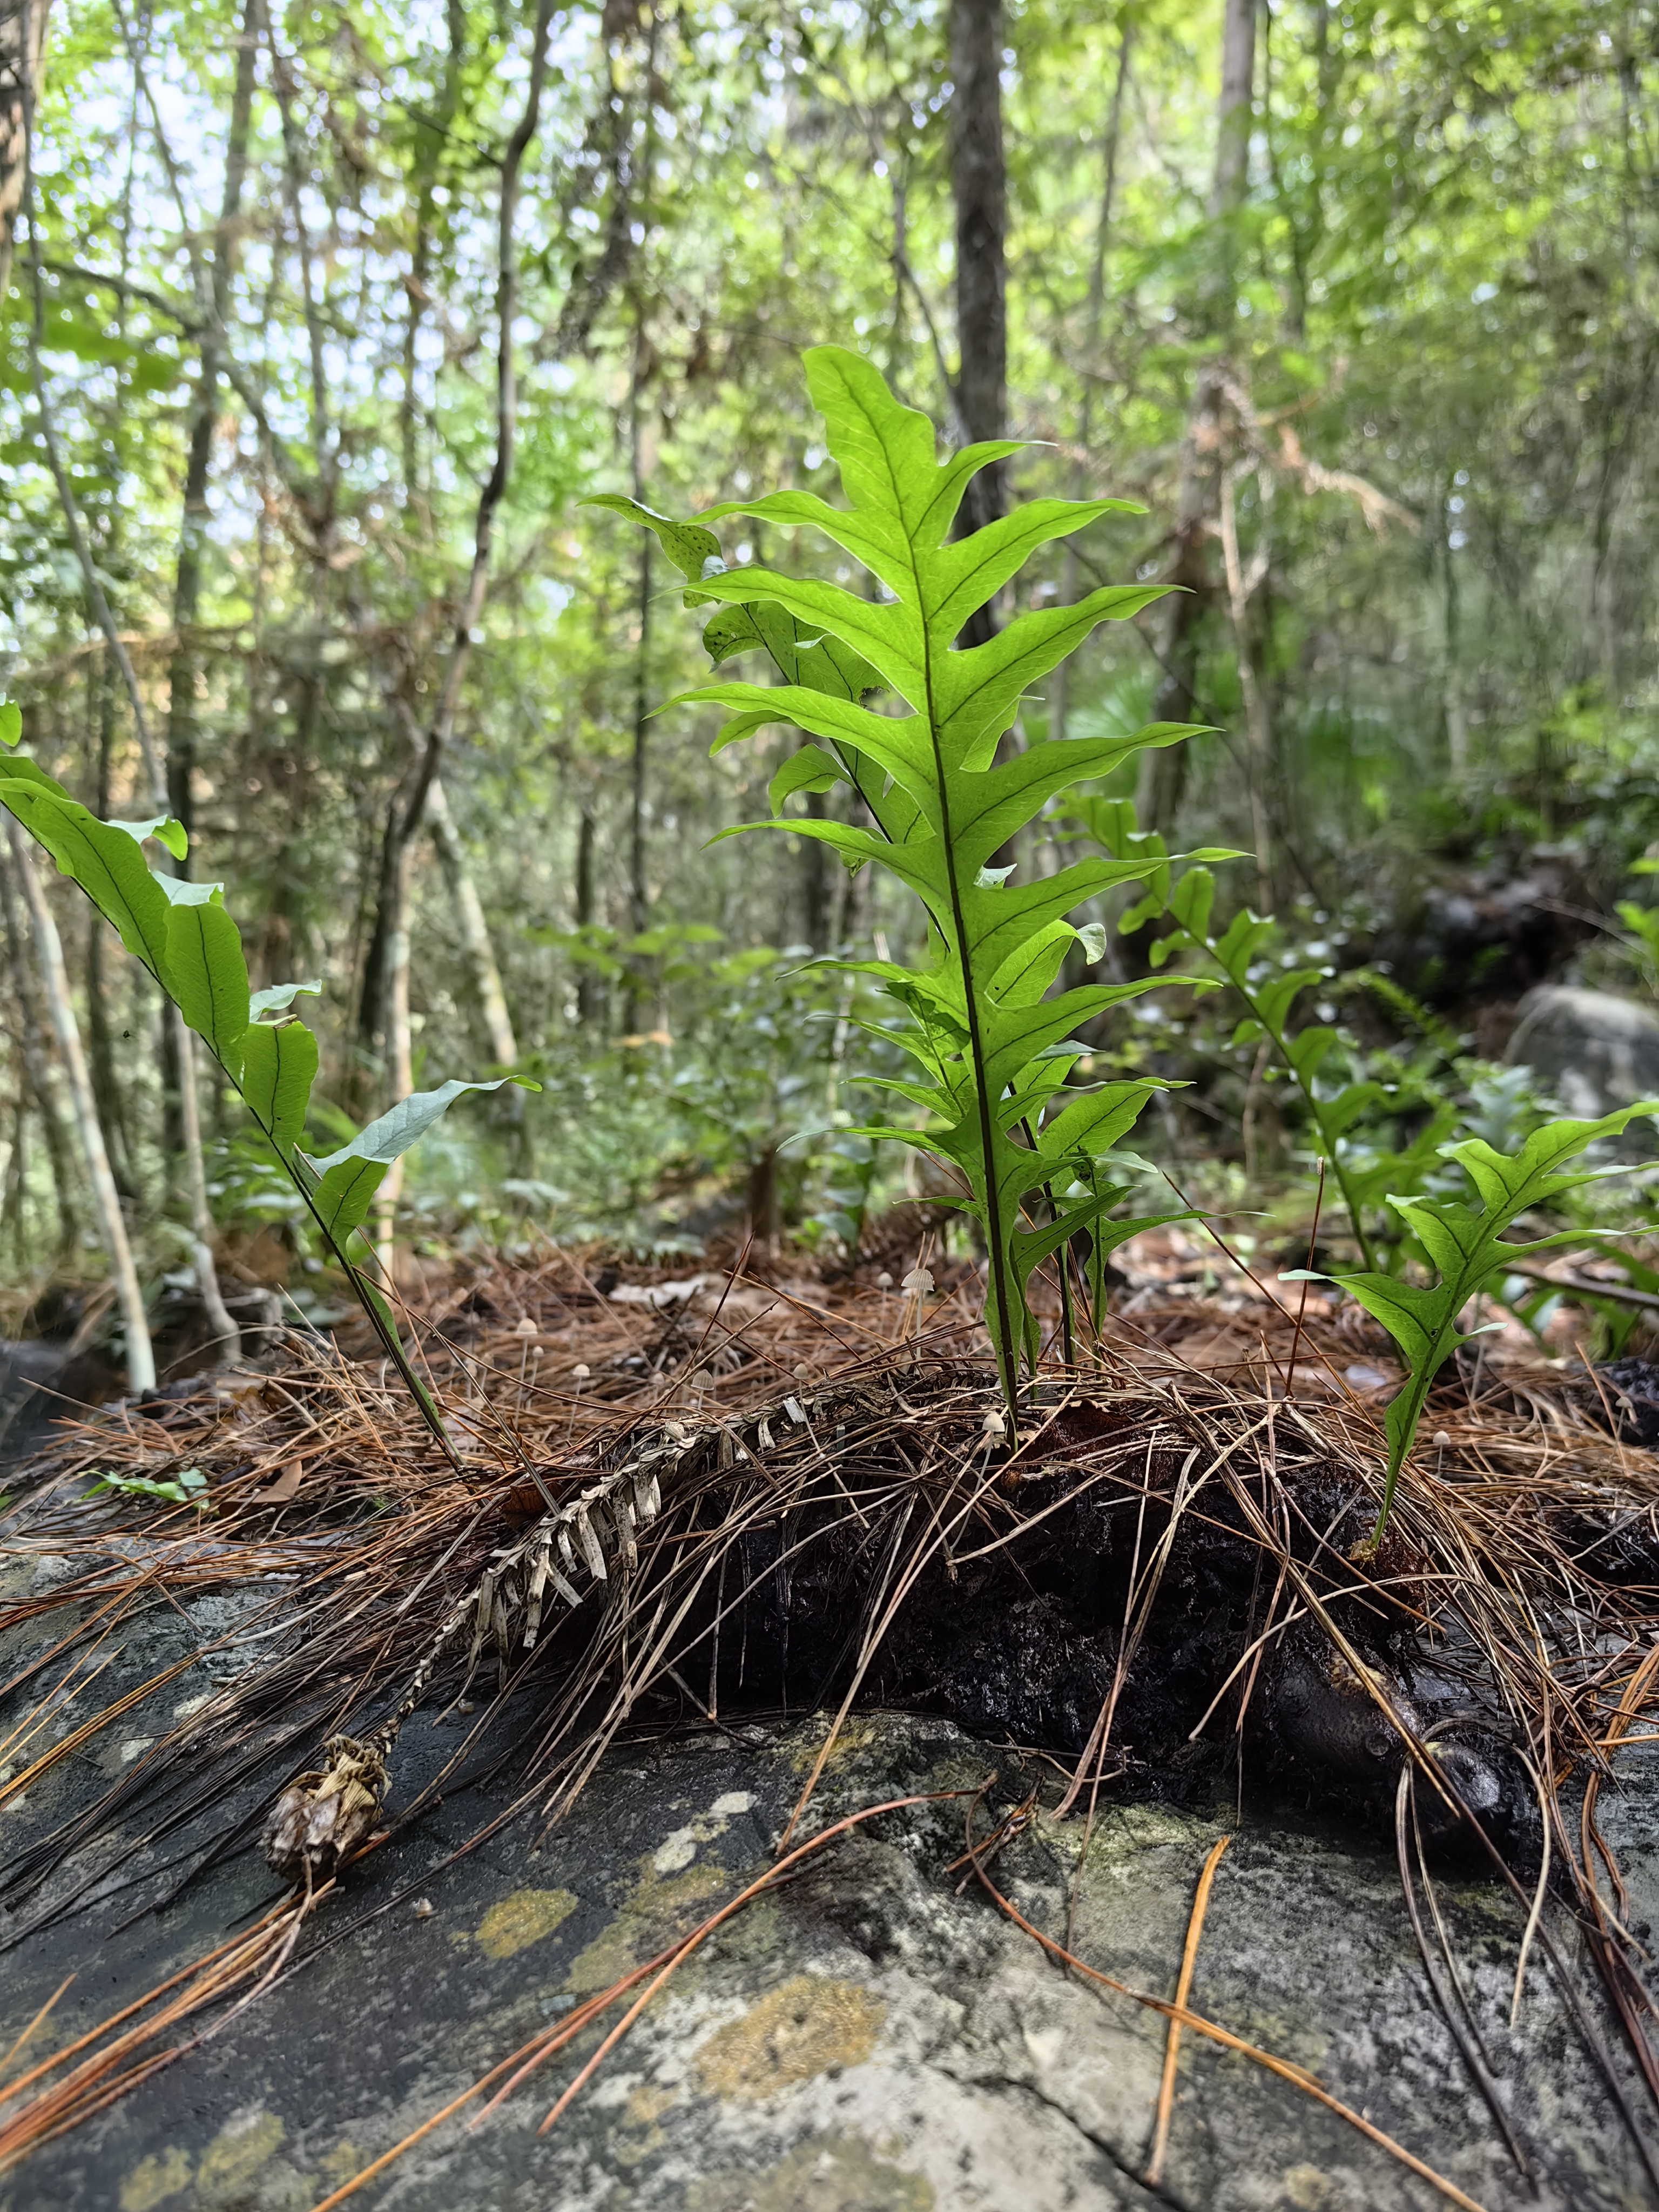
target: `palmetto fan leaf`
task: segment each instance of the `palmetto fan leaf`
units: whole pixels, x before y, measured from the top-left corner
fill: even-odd
[[[763,647],[786,681],[777,687],[719,680],[683,696],[731,710],[720,745],[783,722],[821,741],[806,746],[773,778],[772,804],[846,781],[862,798],[869,824],[789,817],[791,832],[828,844],[850,866],[883,865],[915,892],[931,923],[927,964],[862,963],[911,1014],[905,1041],[921,1073],[896,1088],[930,1115],[923,1130],[902,1133],[954,1164],[988,1243],[987,1317],[1012,1413],[1022,1348],[1032,1346],[1025,1287],[1031,1269],[1060,1237],[1025,1218],[1026,1201],[1120,1139],[1154,1086],[1147,1081],[1071,1088],[1079,1025],[1146,985],[1081,987],[1048,996],[1079,931],[1067,918],[1083,901],[1137,876],[1136,864],[1097,857],[1024,884],[995,858],[1064,789],[1109,775],[1136,752],[1190,735],[1189,725],[1156,724],[1128,738],[1035,742],[1000,760],[998,748],[1029,690],[1106,619],[1127,619],[1162,593],[1156,585],[1100,588],[1073,605],[1019,613],[985,644],[958,647],[963,628],[1038,549],[1113,513],[1142,511],[1120,500],[1036,500],[961,539],[951,534],[966,487],[977,469],[1021,450],[1009,441],[974,446],[939,460],[929,418],[897,403],[872,365],[846,349],[823,346],[805,355],[806,373],[848,505],[790,490],[717,507],[696,524],[675,523],[619,498],[601,501],[652,528],[688,580],[687,603],[721,602],[704,635],[716,664]],[[739,513],[783,528],[812,527],[864,565],[883,596],[757,566],[727,570],[708,523]],[[1098,1206],[1073,1212],[1070,1230],[1087,1227]]]

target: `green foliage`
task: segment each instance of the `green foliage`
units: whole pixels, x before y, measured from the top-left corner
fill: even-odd
[[[1036,1351],[1025,1287],[1035,1267],[1121,1195],[1092,1194],[1042,1225],[1027,1224],[1028,1201],[1121,1139],[1155,1086],[1147,1081],[1073,1087],[1077,1026],[1148,986],[1086,986],[1048,996],[1067,952],[1084,935],[1066,917],[1084,900],[1140,873],[1136,862],[1091,859],[1020,888],[998,856],[1054,797],[1077,782],[1109,775],[1146,747],[1178,743],[1189,726],[1157,724],[1127,736],[1033,743],[1002,760],[998,749],[1026,690],[1108,619],[1126,619],[1162,594],[1155,586],[1101,587],[1074,605],[1020,612],[985,644],[960,647],[963,629],[1040,547],[1127,507],[1125,501],[1035,500],[963,539],[950,534],[969,478],[1021,448],[1011,441],[973,446],[937,460],[932,422],[897,403],[872,364],[842,348],[820,347],[805,356],[808,380],[849,506],[836,509],[812,493],[783,492],[716,507],[708,520],[738,513],[782,528],[813,527],[864,565],[881,596],[757,566],[727,570],[711,537],[623,503],[659,536],[691,586],[687,601],[726,601],[704,637],[716,662],[763,645],[787,680],[778,686],[721,683],[683,696],[731,710],[717,748],[782,721],[826,741],[803,750],[772,781],[775,820],[830,847],[853,869],[876,863],[914,891],[928,917],[927,957],[922,965],[861,962],[909,1017],[901,1039],[921,1074],[884,1085],[928,1115],[922,1128],[898,1133],[952,1166],[988,1247],[987,1319],[1012,1417],[1021,1364]],[[787,797],[848,784],[860,794],[873,826],[781,815]],[[882,714],[861,701],[879,686],[904,710]]]
[[[737,1193],[770,1172],[779,1227],[805,1243],[857,1252],[866,1210],[891,1184],[890,1148],[854,1129],[842,1099],[848,1051],[860,1045],[863,1069],[896,1073],[902,1060],[877,1018],[885,1004],[867,978],[842,975],[803,948],[727,950],[714,930],[661,927],[632,937],[598,927],[557,940],[582,966],[607,979],[647,971],[657,1027],[589,1054],[551,1054],[532,1063],[545,1084],[548,1133],[538,1141],[534,1188],[510,1176],[499,1186],[505,1198],[559,1212],[562,1234],[574,1241],[599,1237],[650,1254],[696,1249],[696,1226],[725,1227]],[[466,1161],[470,1196],[487,1212],[480,1164]],[[510,1209],[501,1208],[501,1232],[510,1233]]]
[[[1659,993],[1659,908],[1633,901],[1621,900],[1615,908],[1629,935],[1626,951],[1644,987],[1651,993]],[[1632,873],[1645,877],[1659,875],[1659,860],[1644,858],[1634,862]]]
[[[527,1080],[515,1075],[479,1084],[456,1080],[404,1100],[331,1155],[313,1159],[299,1148],[319,1060],[315,1038],[289,1011],[301,985],[251,994],[240,930],[222,904],[222,886],[195,884],[149,868],[141,848],[153,836],[176,858],[186,850],[181,825],[169,820],[103,823],[26,756],[0,758],[0,805],[4,805],[85,893],[167,995],[238,1090],[339,1263],[434,1432],[453,1455],[437,1407],[410,1364],[386,1301],[346,1249],[390,1165],[431,1127],[457,1096]],[[21,733],[16,708],[0,706],[0,740],[15,745]]]
[[[1412,1445],[1429,1390],[1444,1362],[1474,1337],[1461,1333],[1458,1322],[1466,1307],[1520,1258],[1583,1238],[1583,1230],[1571,1230],[1518,1243],[1505,1242],[1505,1232],[1529,1211],[1558,1204],[1564,1196],[1618,1170],[1594,1169],[1569,1174],[1564,1167],[1599,1139],[1620,1133],[1635,1116],[1659,1112],[1659,1100],[1650,1100],[1593,1121],[1559,1120],[1534,1133],[1516,1155],[1507,1158],[1478,1138],[1443,1148],[1464,1170],[1480,1197],[1480,1206],[1425,1197],[1390,1196],[1389,1203],[1406,1221],[1437,1273],[1432,1285],[1416,1285],[1370,1271],[1334,1278],[1390,1332],[1407,1363],[1408,1380],[1386,1412],[1388,1455],[1383,1497],[1371,1540],[1374,1546],[1387,1524],[1401,1469]]]
[[[1069,807],[1085,833],[1120,860],[1139,860],[1142,896],[1121,915],[1119,928],[1126,933],[1162,917],[1173,925],[1150,949],[1154,969],[1185,954],[1235,993],[1245,1009],[1231,1037],[1235,1048],[1267,1039],[1306,1101],[1314,1150],[1328,1164],[1340,1193],[1354,1238],[1367,1269],[1376,1269],[1380,1246],[1373,1219],[1393,1189],[1420,1188],[1457,1120],[1454,1105],[1442,1099],[1408,1145],[1398,1150],[1355,1141],[1359,1124],[1371,1110],[1389,1102],[1386,1086],[1370,1073],[1335,1085],[1321,1081],[1340,1038],[1337,1028],[1327,1023],[1295,1024],[1293,1017],[1302,993],[1330,979],[1327,967],[1279,963],[1267,957],[1281,936],[1278,923],[1241,908],[1219,931],[1212,924],[1216,878],[1206,865],[1178,869],[1161,836],[1138,830],[1132,802],[1083,796]]]
[[[208,1480],[198,1468],[182,1470],[175,1478],[160,1479],[122,1474],[100,1470],[90,1470],[94,1479],[88,1497],[96,1497],[101,1490],[131,1497],[145,1497],[166,1503],[194,1504],[199,1511],[210,1512],[213,1510],[207,1494]]]

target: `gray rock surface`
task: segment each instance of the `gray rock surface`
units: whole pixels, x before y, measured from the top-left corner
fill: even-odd
[[[1225,2207],[1225,2212],[1402,2212],[1441,2200],[1341,2121],[1240,2058],[1187,2039],[1163,2190],[1143,2185],[1165,2032],[1158,2016],[1063,1974],[963,1875],[963,1802],[890,1814],[829,1848],[796,1882],[738,1914],[685,1966],[549,2137],[536,2130],[574,2063],[557,2058],[478,2130],[449,2120],[351,2203],[428,2212],[1024,2212],[1024,2208]],[[0,2180],[3,2212],[306,2212],[545,2024],[700,1920],[767,1865],[823,1734],[822,1716],[727,1733],[708,1728],[617,1748],[567,1819],[538,1842],[533,1816],[451,1860],[499,1807],[463,1787],[361,1863],[314,1923],[310,1961],[211,2041]],[[1530,1968],[1518,2033],[1505,2027],[1522,1916],[1494,1885],[1448,1871],[1438,1889],[1474,2006],[1540,2178],[1536,2194],[1516,2173],[1427,1995],[1389,1853],[1370,1840],[1285,1819],[1103,1803],[1084,1855],[1073,1930],[1079,1955],[1141,1989],[1171,1992],[1199,1866],[1216,1834],[1237,1830],[1215,1882],[1191,2000],[1206,2016],[1304,2066],[1487,2207],[1617,2212],[1650,2203],[1640,2166],[1546,1971]],[[205,1868],[167,1909],[132,1918],[149,1867],[179,1856],[178,1834],[143,1845],[134,1832],[121,1852],[72,1862],[13,1916],[0,1971],[0,2049],[72,1968],[79,1974],[42,2042],[65,2041],[225,1936],[271,1897],[270,1877],[246,1849]],[[856,1717],[814,1800],[815,1825],[904,1792],[971,1786],[997,1765],[1020,1789],[1018,1762],[925,1716]],[[1042,1822],[999,1862],[1003,1886],[1036,1925],[1063,1936],[1084,1828]],[[1637,1923],[1659,1918],[1658,1767],[1638,1753],[1611,1815]],[[0,1820],[0,1849],[9,1853],[108,1784],[115,1747],[94,1768],[68,1764]],[[421,1717],[398,1747],[393,1794],[406,1800],[455,1753],[457,1729]],[[1564,1915],[1550,1918],[1601,2013]],[[66,1918],[50,1914],[89,1873],[98,1879]],[[504,1723],[522,1741],[530,1708]]]
[[[1518,1021],[1506,1051],[1509,1062],[1531,1069],[1540,1088],[1553,1094],[1568,1115],[1589,1120],[1659,1094],[1659,1016],[1638,1001],[1613,994],[1565,986],[1548,985],[1534,988],[1521,1000]],[[1656,1147],[1651,1124],[1636,1124],[1624,1142],[1650,1154]]]

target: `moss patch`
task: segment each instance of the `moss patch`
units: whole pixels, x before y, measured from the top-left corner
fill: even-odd
[[[716,2032],[694,2054],[693,2064],[704,2086],[723,2098],[757,2099],[838,2066],[859,2064],[871,2054],[885,2014],[885,2005],[859,1984],[801,1973],[773,1990],[738,2020]]]
[[[567,1889],[521,1889],[496,1902],[483,1916],[476,1932],[476,1941],[487,1957],[497,1960],[506,1960],[555,1932],[577,1907],[578,1899]]]
[[[123,2184],[119,2194],[120,2212],[149,2212],[189,2186],[192,2172],[191,2159],[182,2148],[173,2146],[162,2156],[149,2155],[142,2160]]]
[[[279,2116],[257,2109],[232,2119],[204,2152],[198,2176],[198,2196],[203,2205],[210,2205],[246,2188],[273,2157],[283,2137],[284,2125]]]
[[[577,1955],[564,1982],[565,1989],[580,1996],[605,1989],[632,1968],[690,1932],[708,1916],[715,1900],[732,1893],[732,1878],[714,1865],[696,1867],[665,1880],[656,1876],[647,1860],[646,1877],[623,1905],[616,1919]]]

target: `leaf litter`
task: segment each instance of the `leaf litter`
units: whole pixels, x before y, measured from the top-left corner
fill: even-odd
[[[1537,1947],[1650,2164],[1659,2086],[1647,1972],[1596,1807],[1620,1744],[1652,1739],[1659,1717],[1659,1463],[1620,1437],[1615,1393],[1595,1374],[1498,1339],[1443,1371],[1382,1544],[1366,1554],[1386,1466],[1382,1411],[1398,1376],[1380,1331],[1323,1292],[1286,1305],[1164,1232],[1123,1255],[1130,1285],[1097,1362],[1043,1369],[1018,1446],[1006,1441],[974,1267],[925,1254],[926,1298],[896,1300],[853,1275],[768,1279],[732,1265],[685,1281],[571,1253],[440,1273],[408,1295],[425,1372],[463,1452],[452,1467],[368,1338],[340,1346],[295,1330],[264,1372],[208,1378],[61,1425],[0,1521],[0,1544],[34,1576],[0,1608],[0,1630],[33,1627],[44,1641],[3,1686],[25,1710],[0,1752],[0,1806],[198,1662],[213,1681],[91,1806],[0,1864],[9,1947],[72,1911],[133,1850],[198,1822],[185,1856],[134,1881],[137,1911],[162,1905],[196,1867],[264,1838],[291,1888],[255,1928],[44,2060],[38,2021],[0,2070],[0,2172],[133,2087],[317,1954],[355,1856],[418,1815],[507,1696],[533,1692],[537,1720],[513,1755],[510,1799],[482,1832],[564,1819],[608,1748],[643,1728],[726,1726],[781,1706],[836,1713],[781,1849],[819,1850],[811,1801],[837,1728],[860,1704],[929,1705],[1047,1768],[1048,1812],[1089,1820],[1103,1792],[1213,1801],[1220,1777],[1246,1796],[1287,1785],[1400,1840],[1401,1874],[1435,1994],[1452,2018],[1462,1994],[1430,1871],[1447,1853],[1494,1871],[1515,1893],[1516,1951]],[[235,1600],[219,1633],[51,1744],[28,1725],[94,1681],[110,1639],[146,1605]],[[423,1704],[467,1717],[461,1747],[425,1791],[398,1802],[397,1735]],[[1550,1930],[1547,1892],[1570,1911],[1651,2107],[1644,2118]],[[634,1973],[492,2071],[488,2085],[550,2057],[641,1983]],[[1453,2201],[1468,2202],[1420,2160],[1383,2140]],[[1267,2054],[1261,2061],[1329,2104],[1329,2094]],[[1200,2036],[1230,2032],[1143,1996]],[[1001,1910],[984,1842],[968,1858]],[[712,1923],[651,1965],[659,1978]]]

